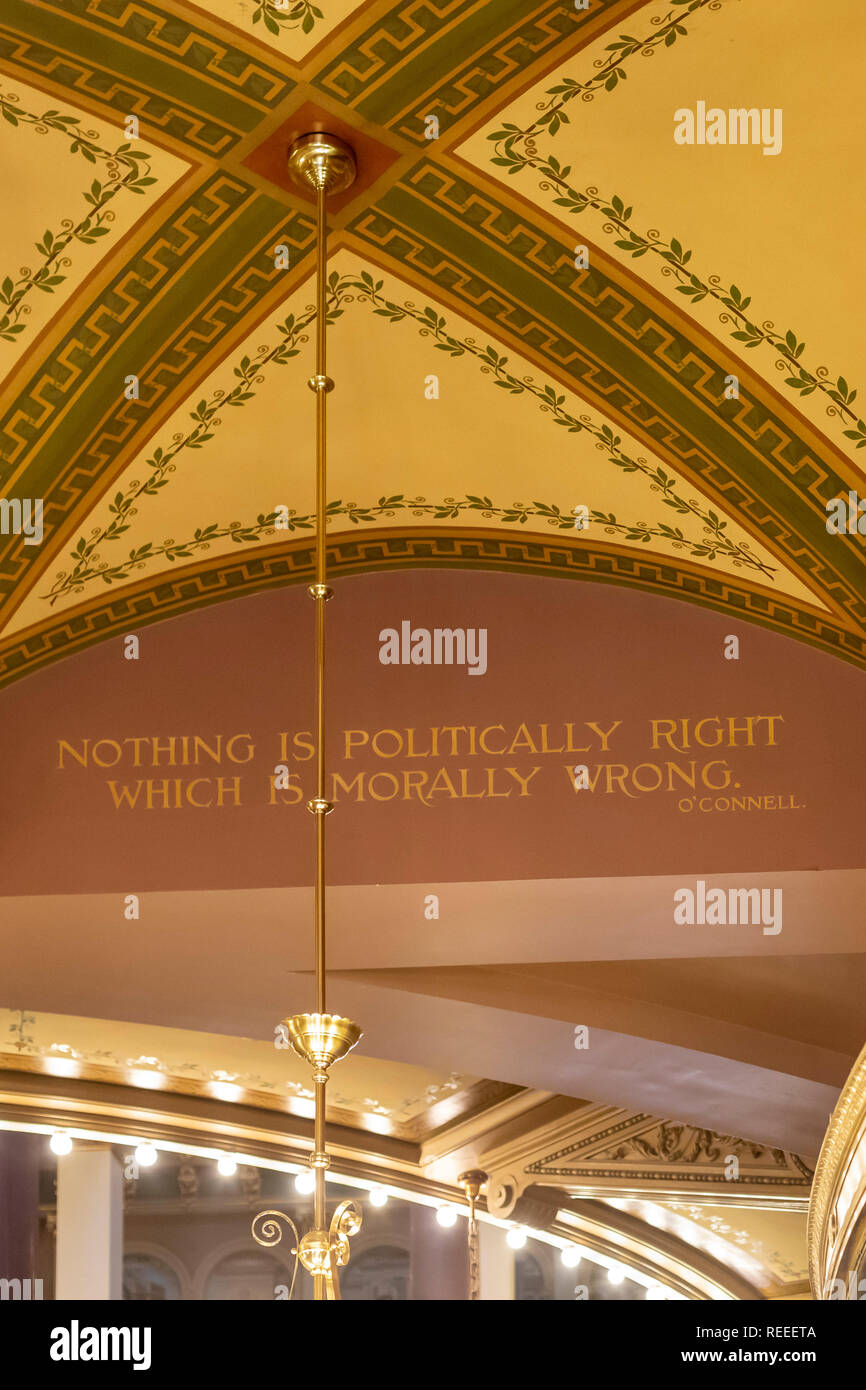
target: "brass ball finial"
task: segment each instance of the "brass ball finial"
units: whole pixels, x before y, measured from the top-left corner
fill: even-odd
[[[327,133],[308,133],[298,138],[290,145],[287,155],[287,163],[290,176],[297,185],[314,191],[323,188],[328,195],[343,192],[352,185],[356,176],[356,163],[354,153],[350,146],[338,137]]]

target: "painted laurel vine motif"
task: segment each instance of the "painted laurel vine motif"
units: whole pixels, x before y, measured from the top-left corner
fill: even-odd
[[[121,192],[143,195],[146,188],[157,181],[150,173],[150,154],[125,142],[112,151],[100,145],[98,132],[82,129],[79,118],[50,108],[38,116],[21,108],[17,95],[0,91],[0,117],[14,127],[29,125],[40,134],[56,131],[70,140],[69,153],[80,155],[87,163],[103,166],[104,178],[95,178],[84,195],[87,211],[77,220],[65,218],[56,229],[46,229],[35,248],[41,259],[38,268],[22,267],[16,279],[7,274],[0,284],[0,339],[15,342],[25,330],[26,324],[20,320],[30,312],[26,299],[34,289],[51,295],[66,278],[63,273],[72,263],[65,253],[73,242],[89,246],[109,233],[114,214],[109,205]]]
[[[251,25],[262,23],[267,31],[276,36],[283,32],[300,28],[305,35],[313,31],[316,21],[323,18],[323,12],[309,0],[254,0]]]
[[[747,542],[737,543],[725,535],[727,523],[693,499],[686,499],[676,492],[676,479],[641,457],[632,457],[623,450],[621,438],[607,425],[599,425],[586,413],[577,418],[565,409],[565,397],[550,384],[540,385],[530,376],[519,378],[507,370],[508,358],[497,353],[492,346],[483,347],[470,338],[458,339],[447,333],[445,319],[430,307],[419,309],[411,303],[396,304],[381,297],[382,281],[375,282],[366,271],[350,286],[375,306],[374,312],[394,323],[410,317],[417,323],[423,336],[434,335],[437,348],[457,357],[469,354],[480,362],[482,373],[493,376],[495,385],[515,395],[527,393],[536,398],[543,413],[552,414],[553,422],[571,433],[588,432],[596,441],[596,446],[607,455],[610,462],[625,472],[640,472],[650,480],[650,491],[661,494],[661,501],[680,515],[692,515],[702,522],[704,538],[700,541],[689,540],[680,528],[661,522],[652,527],[646,523],[619,523],[613,514],[591,509],[591,520],[601,523],[609,534],[620,532],[624,539],[648,543],[653,537],[671,542],[676,549],[687,548],[693,557],[712,561],[721,553],[735,564],[772,574],[772,569],[752,554]],[[573,514],[562,514],[558,508],[537,502],[527,506],[518,504],[490,511],[502,521],[523,523],[530,515],[547,518],[549,524],[563,528],[574,528]]]
[[[236,383],[230,391],[218,390],[199,401],[190,415],[193,428],[175,433],[169,446],[154,448],[141,477],[133,480],[108,503],[110,522],[79,538],[71,554],[72,570],[59,572],[45,598],[52,606],[62,597],[81,594],[87,584],[99,579],[107,585],[126,579],[157,559],[173,562],[192,559],[226,538],[237,544],[256,542],[282,531],[293,532],[314,529],[314,514],[260,512],[253,523],[208,524],[181,541],[145,542],[114,564],[102,559],[102,547],[127,533],[141,503],[168,485],[184,450],[203,448],[214,436],[228,408],[242,408],[265,380],[265,368],[284,365],[298,354],[316,314],[310,306],[299,317],[292,314],[276,328],[280,336],[275,347],[263,347],[252,357],[245,355],[233,369]],[[681,526],[665,522],[621,522],[614,513],[590,508],[589,519],[607,534],[646,544],[656,539],[707,563],[722,555],[733,564],[772,577],[774,569],[751,552],[748,542],[736,542],[726,534],[727,523],[713,510],[678,492],[676,480],[661,467],[626,452],[619,436],[584,413],[578,418],[565,409],[566,396],[530,377],[519,378],[507,370],[508,358],[470,338],[459,339],[448,333],[445,319],[433,308],[393,302],[382,296],[383,283],[364,271],[359,276],[331,274],[328,284],[327,323],[336,321],[352,301],[371,304],[374,313],[393,322],[414,321],[421,335],[435,338],[435,347],[454,357],[473,356],[495,385],[513,395],[530,394],[553,423],[573,434],[587,432],[613,465],[625,472],[643,474],[663,504],[682,517],[693,517],[702,524],[701,539],[687,536]],[[574,512],[540,500],[499,505],[490,497],[470,494],[433,501],[398,493],[380,496],[374,504],[335,499],[327,505],[328,519],[345,518],[354,525],[377,523],[401,513],[452,521],[473,512],[507,525],[525,525],[530,519],[561,530],[575,530]]]
[[[721,307],[720,322],[730,328],[730,337],[749,349],[767,345],[777,356],[776,369],[786,374],[784,384],[804,398],[817,391],[827,398],[827,414],[850,426],[842,432],[858,449],[866,446],[866,424],[853,408],[857,393],[842,375],[833,380],[827,367],[810,368],[802,360],[806,345],[792,328],[782,333],[771,319],[758,323],[747,314],[752,299],[733,284],[725,289],[718,275],[700,276],[690,263],[692,255],[675,236],[666,240],[656,228],[640,233],[631,224],[633,210],[619,195],[603,196],[595,185],[579,191],[567,183],[572,167],[538,151],[537,137],[543,132],[552,137],[571,120],[565,108],[576,99],[591,101],[599,89],[611,91],[628,76],[622,64],[639,52],[650,57],[659,46],[669,47],[688,32],[681,21],[702,9],[719,10],[723,0],[671,0],[677,8],[653,19],[658,31],[640,40],[624,34],[606,47],[612,56],[595,60],[599,71],[583,83],[567,77],[546,92],[546,99],[536,104],[540,115],[525,129],[507,122],[487,137],[497,150],[490,163],[508,170],[510,176],[530,168],[540,175],[539,190],[556,194],[552,203],[576,216],[590,208],[606,219],[601,230],[618,238],[614,244],[635,259],[648,254],[665,262],[661,274],[677,280],[676,290],[695,304],[709,298]]]
[[[526,133],[531,134],[545,126],[551,136],[555,135],[561,124],[567,124],[570,118],[562,112],[565,106],[578,97],[585,102],[592,101],[598,90],[612,91],[628,76],[624,64],[636,54],[651,58],[658,47],[669,47],[688,33],[683,22],[697,11],[705,9],[716,11],[722,8],[723,0],[671,0],[672,8],[663,15],[656,15],[649,21],[656,31],[640,39],[621,33],[616,40],[607,45],[605,51],[611,56],[597,58],[593,65],[597,70],[587,81],[580,83],[573,79],[564,79],[562,83],[548,91],[548,101],[539,103],[537,109],[544,113]]]
[[[131,519],[137,515],[139,503],[167,486],[178,466],[175,461],[182,451],[204,447],[222,423],[221,410],[241,407],[256,394],[253,388],[264,382],[264,367],[284,364],[299,353],[300,345],[307,341],[306,330],[315,319],[315,309],[309,309],[301,316],[290,315],[277,329],[281,339],[274,348],[263,347],[253,358],[245,355],[233,370],[237,381],[231,391],[218,390],[199,401],[191,415],[193,429],[175,433],[168,448],[157,447],[146,461],[143,480],[134,479],[109,502],[110,523],[94,529],[89,538],[81,536],[71,554],[73,570],[60,572],[46,597],[51,605],[67,593],[81,594],[86,584],[97,578],[110,585],[159,556],[171,561],[193,557],[195,550],[208,549],[212,543],[228,536],[238,543],[257,539],[276,520],[276,513],[258,515],[255,525],[244,527],[239,521],[222,528],[217,523],[197,529],[192,539],[177,543],[171,538],[159,545],[149,542],[130,551],[129,556],[114,566],[100,560],[99,546],[119,539],[130,527]],[[328,323],[341,315],[342,308],[329,306]]]

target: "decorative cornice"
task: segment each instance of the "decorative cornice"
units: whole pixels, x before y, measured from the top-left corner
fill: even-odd
[[[866,1061],[865,1046],[851,1071],[834,1110],[821,1148],[815,1173],[809,1211],[807,1235],[810,1278],[815,1299],[827,1299],[833,1280],[840,1277],[845,1281],[866,1249]],[[863,1170],[852,1191],[842,1191],[854,1157],[859,1152]]]
[[[633,1197],[637,1191],[652,1201],[705,1198],[722,1205],[754,1200],[785,1209],[803,1209],[811,1184],[811,1170],[801,1157],[733,1136],[718,1135],[706,1129],[601,1105],[590,1105],[554,1118],[530,1131],[478,1152],[478,1161],[490,1174],[487,1205],[500,1216],[510,1216],[525,1189],[541,1182],[583,1197]]]
[[[454,1089],[407,1118],[401,1119],[386,1111],[381,1112],[388,1121],[388,1136],[400,1142],[415,1144],[446,1135],[451,1128],[467,1122],[481,1123],[486,1112],[522,1093],[522,1087],[484,1079],[466,1085],[455,1078]],[[151,1073],[158,1084],[156,1094],[188,1097],[205,1102],[213,1101],[214,1077],[195,1067],[185,1076],[149,1065],[157,1059],[142,1058],[139,1065],[117,1059],[106,1052],[99,1061],[75,1056],[75,1080],[85,1085],[113,1086],[129,1091],[125,1076],[130,1069]],[[307,1087],[288,1087],[284,1090],[264,1089],[261,1077],[236,1076],[229,1082],[239,1093],[239,1103],[247,1110],[279,1113],[291,1125],[298,1116],[292,1107],[299,1095],[301,1103],[313,1099]],[[62,1065],[70,1056],[60,1051],[49,1058],[24,1052],[0,1052],[0,1089],[9,1073],[25,1075],[34,1079],[29,1084],[35,1090],[52,1085],[52,1063]],[[357,1133],[361,1147],[366,1141],[365,1136],[380,1133],[378,1129],[368,1129],[365,1123],[368,1112],[350,1108],[338,1102],[328,1106],[329,1123]]]
[[[573,1179],[629,1181],[638,1173],[651,1182],[670,1182],[718,1185],[729,1181],[723,1168],[729,1155],[744,1161],[748,1169],[748,1185],[810,1189],[812,1172],[799,1156],[677,1122],[655,1120],[650,1116],[640,1114],[626,1117],[528,1164],[525,1172],[538,1175]]]
[[[126,1134],[145,1139],[207,1147],[224,1147],[244,1155],[306,1165],[313,1140],[313,1120],[263,1106],[221,1101],[176,1090],[153,1091],[101,1081],[48,1077],[22,1068],[15,1070],[0,1069],[0,1117],[8,1123],[46,1125],[59,1128],[82,1128],[109,1135]],[[342,1163],[360,1165],[374,1163],[412,1176],[420,1153],[418,1144],[337,1123],[329,1124],[329,1146]]]

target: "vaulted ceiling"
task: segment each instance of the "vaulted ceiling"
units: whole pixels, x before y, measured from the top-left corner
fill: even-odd
[[[16,209],[0,232],[0,479],[4,496],[44,500],[44,542],[0,536],[0,670],[5,680],[128,626],[301,577],[309,561],[311,288],[314,231],[311,204],[288,183],[284,154],[291,135],[328,125],[356,145],[360,178],[332,210],[331,546],[337,572],[409,564],[511,568],[651,589],[757,621],[862,664],[866,650],[862,537],[828,533],[824,503],[857,487],[865,433],[856,399],[859,317],[829,282],[856,287],[862,202],[842,171],[856,162],[860,10],[831,26],[804,0],[759,7],[732,0],[679,0],[666,6],[611,0],[581,10],[560,0],[412,0],[355,5],[335,0],[222,0],[210,5],[139,0],[9,0],[0,25],[0,150]],[[767,157],[760,147],[686,147],[673,142],[671,90],[683,101],[785,108],[783,157]],[[279,508],[289,509],[291,530],[274,528]],[[816,151],[832,143],[834,160],[816,164]]]

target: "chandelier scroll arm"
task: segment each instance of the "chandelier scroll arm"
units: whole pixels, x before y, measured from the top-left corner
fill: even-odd
[[[274,1209],[258,1212],[251,1224],[251,1233],[258,1244],[269,1248],[281,1243],[284,1234],[279,1223],[284,1222],[290,1228],[295,1240],[295,1246],[291,1253],[295,1256],[291,1282],[287,1301],[291,1301],[298,1270],[300,1238],[298,1230],[293,1220],[287,1213]]]

